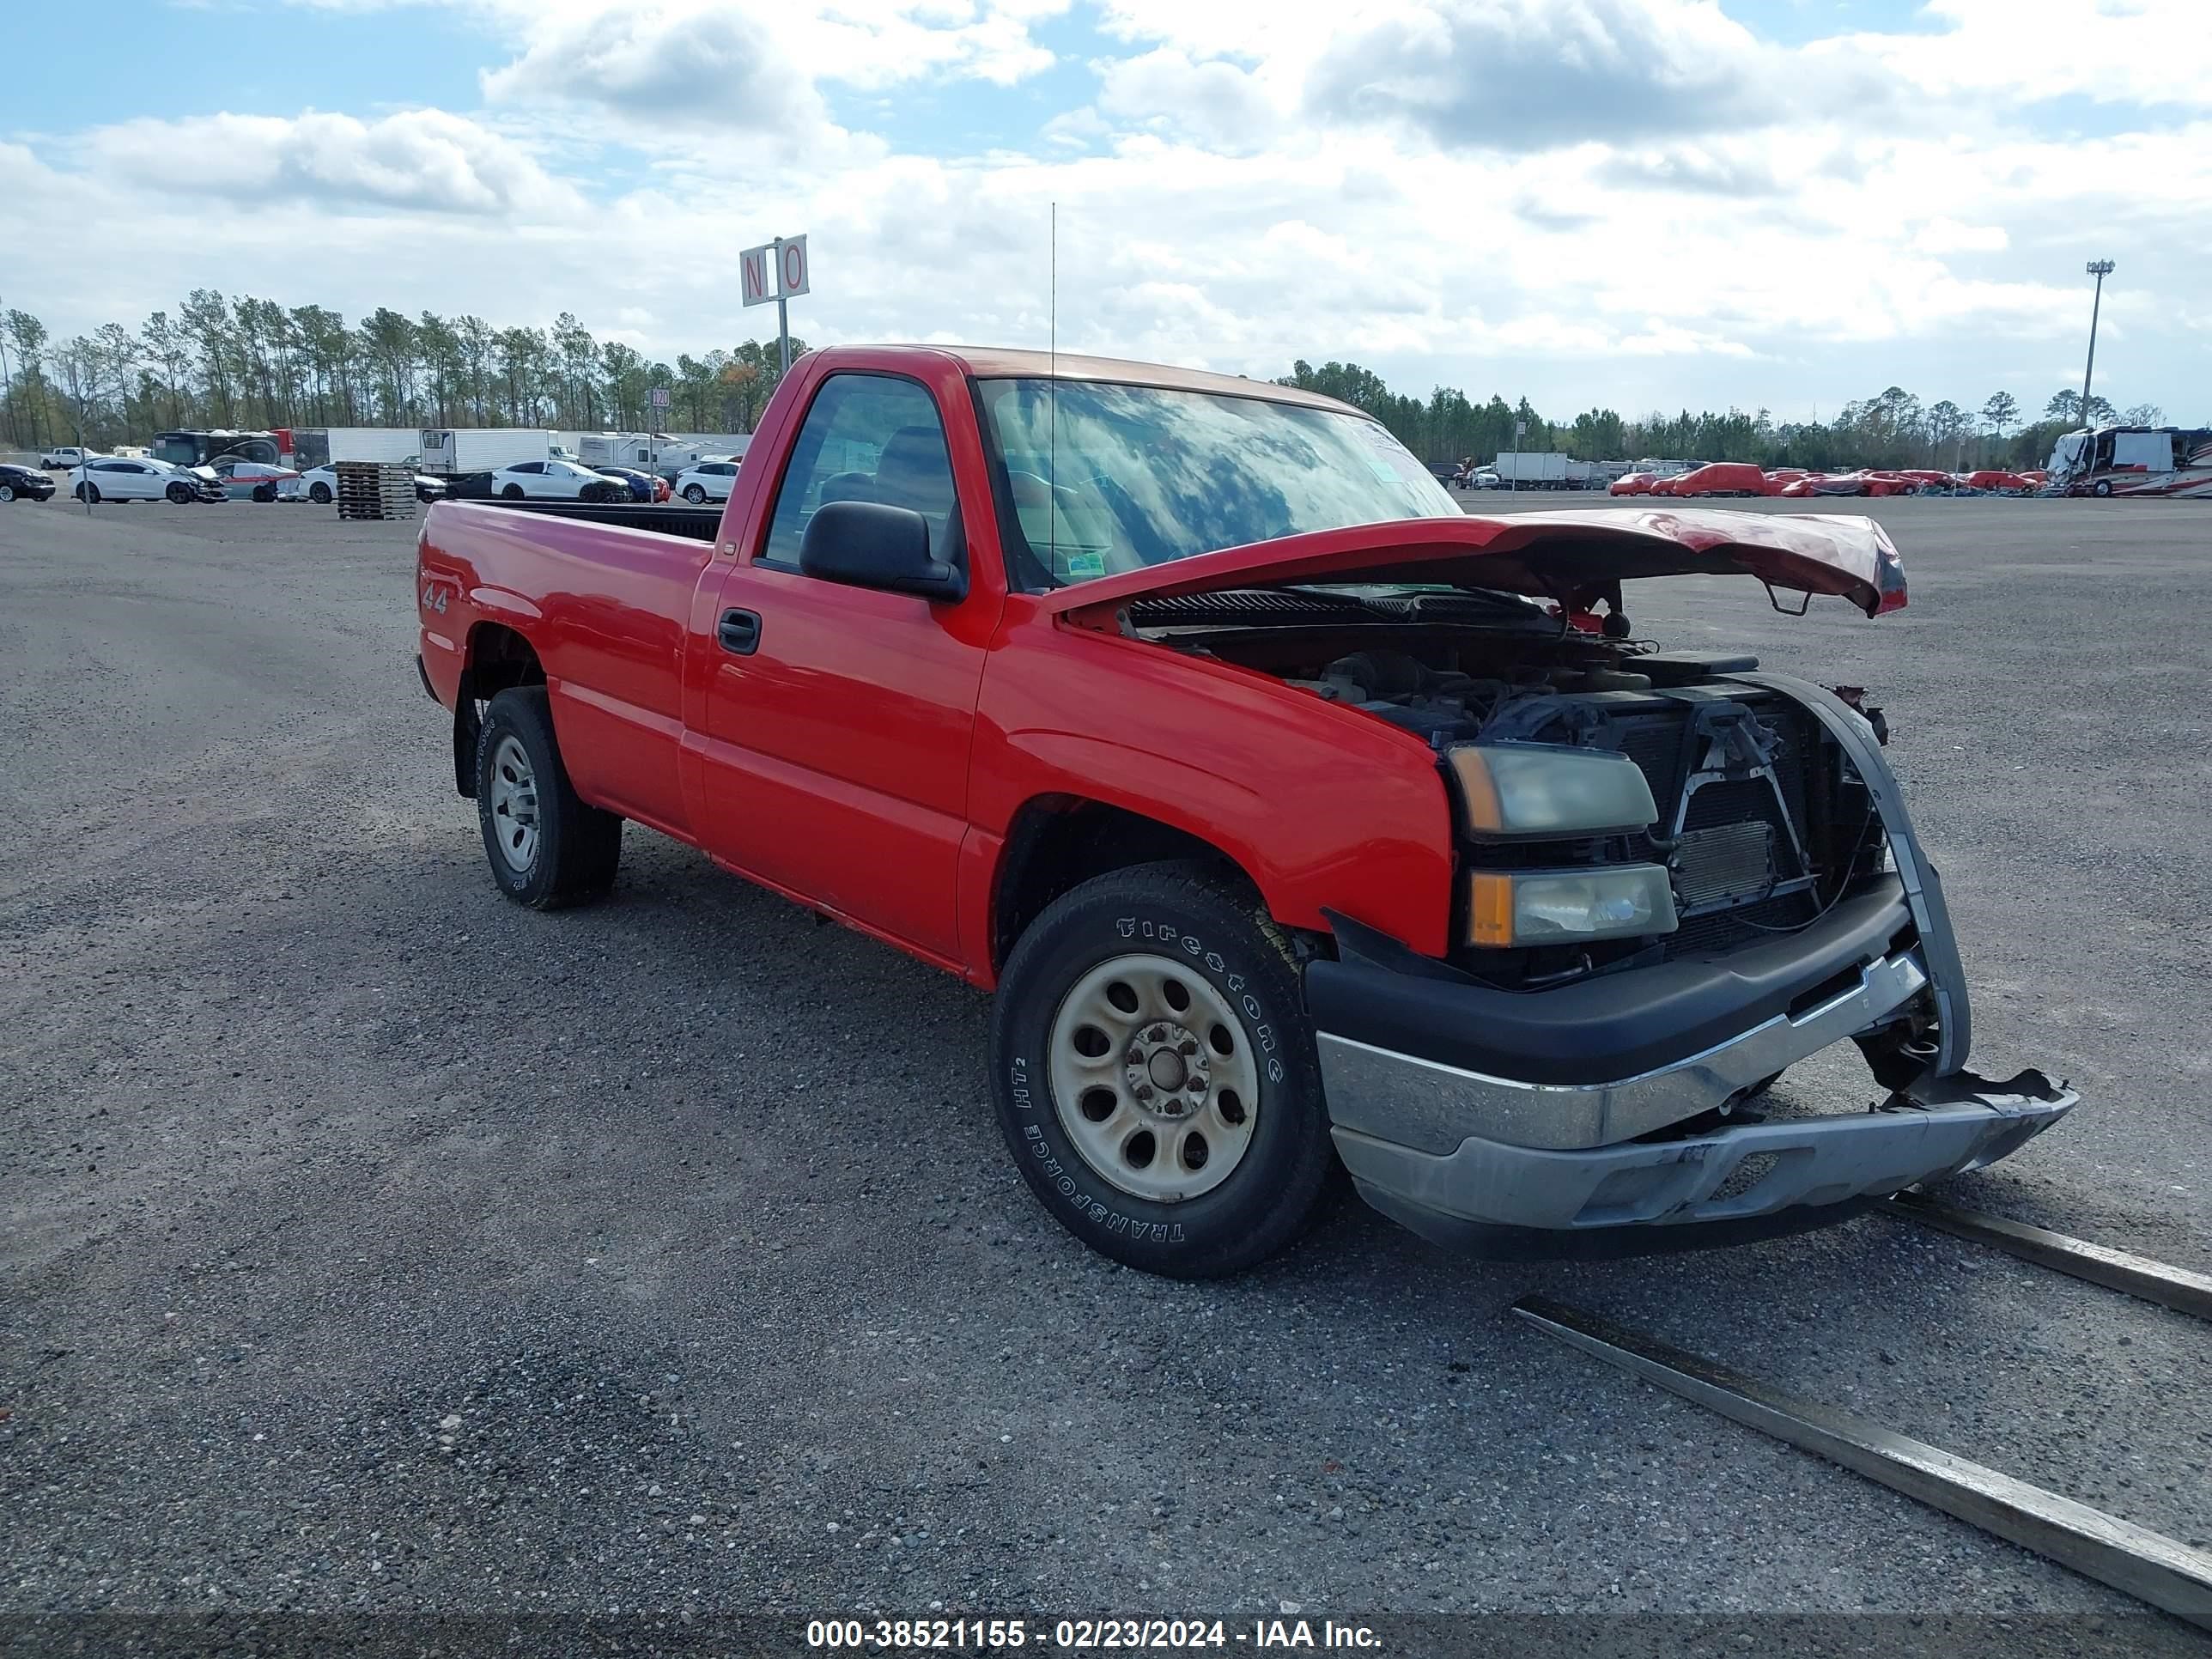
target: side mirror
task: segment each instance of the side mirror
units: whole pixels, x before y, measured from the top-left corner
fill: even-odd
[[[952,603],[964,598],[968,584],[963,570],[931,556],[928,520],[911,509],[873,502],[836,501],[818,507],[808,523],[799,551],[799,570],[811,576],[854,586],[914,594],[935,603]]]

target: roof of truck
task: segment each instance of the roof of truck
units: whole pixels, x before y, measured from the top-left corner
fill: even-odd
[[[998,347],[913,346],[843,346],[826,349],[825,355],[842,359],[848,353],[857,357],[881,350],[932,350],[963,366],[971,376],[984,379],[1021,377],[1106,381],[1249,398],[1358,414],[1362,412],[1340,400],[1268,380],[1133,361]]]

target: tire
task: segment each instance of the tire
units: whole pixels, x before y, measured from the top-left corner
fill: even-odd
[[[508,500],[521,500],[524,496],[524,491],[520,486],[511,483],[502,488],[501,494],[503,498]]]
[[[685,500],[695,507],[703,505],[706,500],[706,493],[702,486],[695,483],[685,487],[682,493]]]
[[[165,488],[164,494],[167,501],[175,505],[189,504],[193,499],[196,492],[190,487],[180,483],[173,483]]]
[[[2098,480],[2093,486],[2093,495],[2099,498],[2109,498],[2113,493],[2112,486],[2110,480]]]
[[[329,485],[318,482],[309,487],[309,498],[313,503],[319,505],[330,505],[333,499],[332,492]]]
[[[11,503],[15,498],[15,491],[12,486],[0,483],[0,504]]]
[[[1303,1008],[1298,976],[1287,945],[1251,890],[1194,863],[1153,863],[1112,872],[1082,884],[1048,905],[1024,932],[1005,968],[994,1009],[990,1039],[994,1102],[1006,1144],[1030,1189],[1062,1226],[1099,1253],[1147,1272],[1187,1279],[1222,1276],[1249,1268],[1292,1243],[1318,1212],[1335,1164],[1312,1034]]]
[[[252,498],[255,502],[264,503],[273,502],[277,499],[276,491],[273,484],[256,485],[252,493]]]
[[[623,820],[619,816],[589,805],[575,794],[560,757],[545,689],[535,686],[503,690],[489,702],[482,724],[477,753],[477,800],[487,858],[495,883],[507,897],[529,908],[550,910],[598,896],[613,884],[619,860]]]
[[[88,504],[97,504],[103,499],[97,486],[88,482],[80,483],[74,487],[72,492],[75,498]]]

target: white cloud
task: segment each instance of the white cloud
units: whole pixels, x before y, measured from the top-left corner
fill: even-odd
[[[507,216],[576,211],[582,201],[572,186],[550,176],[526,149],[471,119],[436,109],[417,109],[365,121],[349,115],[309,112],[290,118],[227,113],[173,120],[137,119],[92,131],[78,146],[88,161],[131,181],[246,201],[302,198],[330,206]]]

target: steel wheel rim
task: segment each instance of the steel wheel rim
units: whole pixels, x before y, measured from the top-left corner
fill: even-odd
[[[1075,1152],[1094,1173],[1124,1194],[1158,1203],[1185,1202],[1218,1187],[1237,1169],[1250,1149],[1259,1105],[1259,1075],[1243,1022],[1224,994],[1189,966],[1164,955],[1139,952],[1112,957],[1085,973],[1063,997],[1054,1017],[1048,1041],[1048,1077],[1056,1117]]]
[[[516,736],[503,735],[494,750],[490,788],[490,806],[495,843],[504,862],[516,873],[526,873],[533,866],[540,836],[537,783],[526,750]]]

